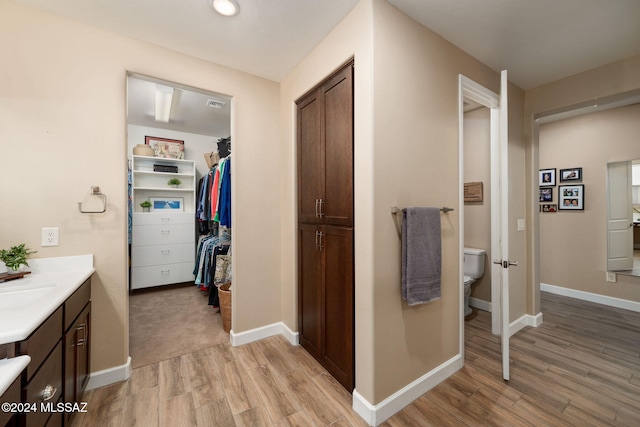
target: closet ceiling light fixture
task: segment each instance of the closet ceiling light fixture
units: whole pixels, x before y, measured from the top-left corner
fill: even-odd
[[[173,88],[171,87],[156,85],[155,96],[155,121],[169,123],[172,104],[173,96]]]
[[[232,16],[236,15],[239,11],[239,6],[235,0],[210,0],[211,5],[216,12],[224,16]]]

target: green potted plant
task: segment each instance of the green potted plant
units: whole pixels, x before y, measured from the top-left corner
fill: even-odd
[[[172,178],[168,180],[168,185],[177,188],[181,183],[180,179],[176,178]]]
[[[0,250],[0,260],[5,263],[9,273],[16,273],[22,270],[24,266],[28,266],[27,257],[37,251],[32,251],[28,248],[26,248],[26,243],[19,244],[21,245],[14,246],[7,250],[5,249]]]
[[[149,212],[150,207],[152,206],[150,202],[151,201],[146,200],[142,202],[141,201],[140,205],[143,209],[143,212]]]

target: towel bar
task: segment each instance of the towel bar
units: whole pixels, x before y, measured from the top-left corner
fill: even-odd
[[[396,214],[402,212],[402,209],[399,208],[394,206],[394,207],[391,208],[391,212],[392,214]],[[455,210],[452,208],[446,207],[442,207],[441,209],[440,207],[440,211],[444,213],[447,213]]]
[[[401,219],[399,225],[398,222],[395,218],[398,218],[394,216],[394,221],[399,237],[402,238],[401,223]],[[399,208],[395,206],[391,207],[391,215],[395,215],[402,212],[402,209]],[[452,208],[447,207],[443,207],[439,210],[444,213],[447,213],[455,210]]]

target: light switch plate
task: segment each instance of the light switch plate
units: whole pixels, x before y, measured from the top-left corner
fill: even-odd
[[[59,246],[59,227],[42,227],[42,233],[41,246],[45,247],[46,246]]]
[[[517,222],[517,230],[520,231],[524,231],[525,229],[525,220],[523,219],[518,219]]]

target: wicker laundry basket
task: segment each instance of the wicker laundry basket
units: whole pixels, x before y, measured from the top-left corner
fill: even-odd
[[[222,319],[223,329],[225,332],[229,333],[231,329],[231,313],[232,309],[231,302],[231,283],[225,283],[218,288],[218,292],[220,307],[220,311]]]

